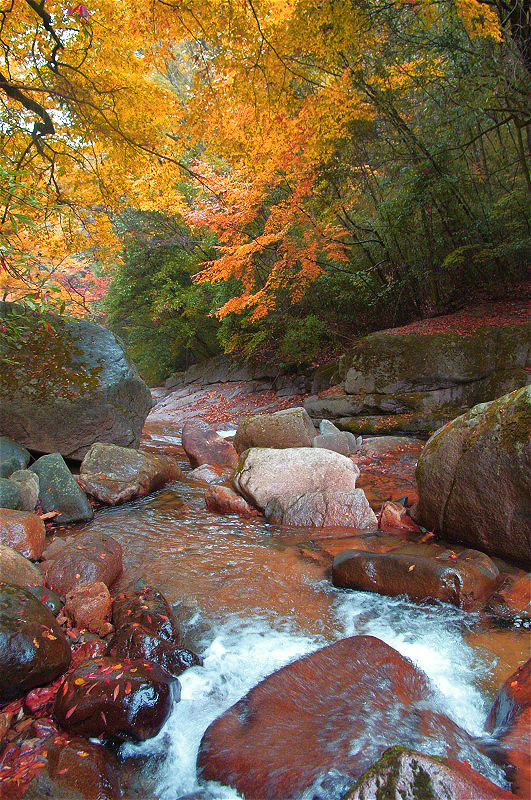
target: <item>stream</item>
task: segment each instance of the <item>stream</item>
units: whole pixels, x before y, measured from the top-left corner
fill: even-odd
[[[333,588],[327,573],[331,558],[304,531],[285,532],[258,518],[223,517],[207,512],[204,502],[205,487],[186,480],[172,485],[146,498],[121,506],[100,510],[84,530],[94,530],[111,535],[121,542],[124,554],[124,577],[114,592],[134,578],[142,578],[165,593],[183,627],[185,644],[204,656],[204,666],[188,669],[180,678],[182,697],[159,736],[141,745],[123,745],[123,756],[156,755],[158,766],[149,788],[155,798],[174,800],[206,786],[197,782],[196,759],[201,737],[210,723],[268,674],[286,664],[339,638],[368,633],[385,641],[425,671],[434,687],[437,706],[473,736],[482,736],[484,719],[501,682],[527,657],[527,632],[517,628],[495,628],[478,614],[465,613],[447,604],[419,606],[404,599]],[[185,472],[190,469],[178,437],[168,434],[151,441],[150,447],[174,454]],[[492,781],[506,787],[503,773],[487,758],[471,752],[469,762]],[[335,800],[345,790],[344,779],[339,776],[332,789],[305,791],[303,800]],[[235,800],[240,796],[228,787],[208,784],[205,795],[216,800]]]

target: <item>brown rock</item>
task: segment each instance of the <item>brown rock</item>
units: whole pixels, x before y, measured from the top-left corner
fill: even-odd
[[[148,629],[135,623],[124,625],[117,631],[110,648],[110,654],[118,660],[122,661],[124,659],[149,661],[161,667],[173,676],[177,677],[190,667],[203,665],[203,661],[201,657],[189,650],[180,647],[158,636]]]
[[[414,600],[436,599],[467,609],[475,608],[493,589],[499,573],[495,564],[484,554],[471,550],[466,550],[459,554],[448,551],[437,556],[413,555],[397,549],[387,553],[373,553],[351,550],[340,554],[333,560],[332,579],[335,586],[376,592],[389,596],[406,595]],[[415,547],[410,545],[409,550],[415,551]]]
[[[201,420],[194,419],[186,422],[182,431],[182,444],[193,468],[206,464],[213,464],[231,468],[235,467],[238,461],[238,455],[234,447],[222,437],[207,423]]]
[[[95,532],[88,531],[77,535],[55,540],[46,548],[43,554],[44,561],[41,566],[46,578],[46,584],[64,596],[81,585],[100,581],[109,587],[122,572],[122,548],[116,540],[109,536]]]
[[[181,636],[179,627],[170,606],[162,593],[142,581],[137,584],[132,584],[116,598],[113,604],[113,622],[117,631],[126,625],[134,624],[152,632],[160,638],[174,644],[179,644]]]
[[[391,746],[406,740],[416,749],[436,745],[439,751],[453,756],[462,751],[476,753],[471,738],[444,715],[426,710],[426,702],[430,695],[429,683],[425,675],[391,647],[371,636],[359,636],[341,640],[284,667],[266,678],[210,725],[202,740],[198,760],[202,778],[229,784],[246,797],[273,800],[289,800],[298,797],[320,777],[331,770],[355,780]]]
[[[112,600],[106,584],[100,581],[89,584],[83,584],[67,593],[65,606],[63,612],[75,627],[83,628],[103,636],[107,635],[113,629],[109,622],[112,608]]]
[[[166,721],[171,711],[174,699],[178,699],[179,689],[178,681],[157,665],[139,660],[122,663],[111,658],[102,658],[86,661],[67,676],[62,688],[57,695],[54,710],[54,715],[59,724],[69,732],[88,737],[94,737],[102,735],[106,738],[144,740],[155,736]]]
[[[497,591],[489,600],[487,610],[505,619],[522,619],[526,620],[531,619],[531,573],[520,574],[520,575],[507,577]]]
[[[283,495],[270,501],[265,508],[265,515],[269,522],[290,527],[303,527],[320,529],[341,527],[359,529],[357,530],[378,529],[378,519],[370,507],[362,489],[354,489],[349,492],[343,491],[324,491],[292,496]]]
[[[236,514],[242,516],[251,517],[256,516],[259,512],[231,488],[222,486],[209,487],[205,495],[205,502],[208,510],[214,513],[225,514]]]
[[[12,720],[14,715],[13,712],[4,712],[0,714],[0,749],[2,745],[11,725]]]
[[[308,414],[304,408],[298,407],[267,414],[261,414],[245,418],[240,421],[234,441],[235,448],[240,453],[251,447],[283,449],[284,448],[310,448],[317,432]]]
[[[390,501],[385,502],[379,515],[379,528],[383,530],[404,530],[414,532],[419,532],[420,528],[410,517],[406,508],[403,505]]]
[[[0,543],[0,582],[5,582],[16,586],[23,587],[31,585],[41,585],[45,582],[41,571],[30,561],[10,547]]]
[[[5,509],[0,509],[0,543],[9,546],[26,557],[35,560],[40,558],[44,549],[46,532],[44,524],[39,516],[30,512]]]

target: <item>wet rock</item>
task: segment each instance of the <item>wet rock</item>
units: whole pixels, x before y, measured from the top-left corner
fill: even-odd
[[[135,623],[125,625],[117,631],[110,648],[111,655],[120,660],[127,659],[135,660],[139,659],[152,662],[163,668],[170,674],[176,677],[192,666],[200,666],[203,662],[202,658],[188,649],[184,649],[156,635],[148,629]]]
[[[11,725],[12,719],[13,721],[14,712],[4,712],[0,714],[0,750],[2,746]]]
[[[81,585],[102,581],[108,588],[122,572],[122,548],[118,541],[104,534],[89,531],[77,535],[54,540],[44,551],[41,567],[46,579],[46,584],[63,596]]]
[[[41,335],[38,321],[28,314],[27,324],[36,326],[32,351],[21,355],[20,378],[15,385],[6,384],[0,391],[0,405],[2,409],[0,431],[11,436],[30,449],[45,453],[59,452],[66,457],[81,460],[93,441],[107,441],[123,446],[137,447],[144,421],[152,405],[151,395],[148,388],[126,356],[121,341],[112,333],[100,325],[86,320],[67,319],[50,314],[48,318],[55,332],[52,336],[47,332]],[[28,369],[35,369],[36,351],[49,358],[55,368],[41,370],[38,383],[24,379],[25,357]],[[0,316],[21,311],[21,307],[4,302],[0,307]]]
[[[46,764],[31,781],[26,788],[22,800],[43,800],[47,797],[51,800],[118,800],[121,796],[117,761],[104,745],[92,743],[80,737],[74,737],[66,741],[60,740],[56,742],[52,739],[47,748]]]
[[[37,474],[28,469],[22,469],[12,473],[10,477],[10,481],[16,484],[19,490],[21,499],[21,510],[33,512],[37,505],[39,494],[39,478]]]
[[[527,620],[531,619],[531,573],[519,574],[521,575],[507,577],[502,584],[488,601],[487,610],[495,615],[508,620],[519,619]]]
[[[32,470],[39,476],[39,498],[44,513],[55,511],[60,511],[59,515],[55,517],[54,522],[58,524],[68,524],[74,522],[91,520],[93,516],[92,508],[86,496],[74,479],[63,458],[58,452],[40,457],[33,465]]]
[[[224,439],[206,422],[197,419],[193,419],[186,422],[182,431],[182,445],[193,468],[198,467],[204,464],[209,464],[232,468],[236,466],[238,460],[238,456],[234,446]]]
[[[411,519],[405,506],[395,502],[387,501],[384,504],[380,513],[378,523],[381,530],[403,530],[413,532],[420,532],[420,527]]]
[[[361,777],[353,788],[344,796],[343,800],[508,800],[515,797],[511,793],[500,788],[466,765],[456,760],[433,757],[404,747],[395,747],[390,749]]]
[[[419,491],[418,518],[425,527],[437,530],[448,540],[480,547],[488,553],[528,563],[531,558],[529,530],[529,515],[531,511],[531,492],[530,475],[531,387],[525,387],[488,403],[479,405],[435,433],[427,443],[421,455],[416,472]]]
[[[230,471],[216,465],[204,464],[188,473],[187,478],[191,480],[198,481],[209,484],[217,484],[227,480],[230,475]]]
[[[6,545],[0,544],[0,582],[6,582],[21,587],[32,585],[41,585],[45,582],[42,573],[34,564],[19,553]]]
[[[240,421],[234,441],[235,448],[240,453],[249,448],[273,448],[277,449],[290,448],[310,448],[317,432],[308,414],[304,408],[298,407],[292,409],[247,417]]]
[[[53,590],[41,585],[38,586],[30,585],[25,587],[33,596],[49,608],[56,617],[64,605],[58,593]]]
[[[170,714],[174,700],[179,698],[179,682],[154,663],[138,660],[122,663],[109,657],[86,661],[74,671],[69,673],[56,698],[54,715],[61,727],[74,734],[89,737],[103,736],[107,738],[122,740],[127,739],[142,741],[157,735]]]
[[[204,735],[199,751],[198,764],[203,779],[220,781],[233,787],[245,797],[287,800],[298,797],[321,776],[333,770],[335,774],[355,780],[378,759],[389,746],[407,741],[414,747],[454,756],[461,752],[474,765],[483,763],[468,734],[443,715],[426,709],[430,694],[429,681],[425,675],[391,647],[371,636],[358,636],[339,641],[286,666],[266,678],[210,725]]]
[[[182,478],[183,474],[174,459],[169,456],[153,454],[99,442],[92,445],[85,456],[81,465],[79,481],[87,493],[104,503],[114,505],[128,501],[136,497],[143,497],[172,481]]]
[[[528,755],[531,750],[531,658],[505,681],[496,698],[485,723],[486,730],[491,732],[499,749],[502,761],[507,767],[513,791],[516,795],[527,799],[531,794],[531,762]]]
[[[44,524],[39,516],[30,512],[4,509],[0,509],[0,543],[12,548],[26,557],[35,560],[40,558],[44,549],[46,530]]]
[[[7,436],[0,436],[0,477],[8,478],[15,470],[25,470],[30,461],[30,454],[28,450]]]
[[[67,593],[63,614],[72,622],[73,627],[83,628],[103,636],[109,634],[113,629],[109,622],[112,608],[112,600],[108,589],[105,583],[100,581],[89,584],[83,584]]]
[[[329,491],[313,492],[296,496],[289,496],[283,495],[268,502],[264,513],[269,522],[291,527],[323,528],[340,527],[354,528],[359,530],[376,529],[378,525],[377,517],[372,510],[362,489],[354,489],[349,492]]]
[[[57,623],[51,611],[25,590],[1,582],[0,587],[0,704],[21,696],[35,687],[48,683],[63,674],[70,665],[70,647],[62,630]]]
[[[205,495],[205,502],[208,510],[214,513],[223,514],[236,514],[241,516],[252,517],[257,515],[257,510],[246,501],[242,496],[237,494],[233,489],[223,486],[215,486],[209,488]]]
[[[466,609],[476,608],[481,601],[485,599],[495,586],[499,573],[498,569],[488,556],[473,550],[466,550],[459,554],[444,552],[437,556],[404,553],[399,549],[386,553],[373,553],[351,550],[340,554],[333,560],[332,577],[334,586],[375,592],[389,596],[406,595],[414,600],[436,599]]]
[[[269,501],[282,495],[292,496],[328,490],[331,486],[336,491],[352,492],[355,488],[356,480],[359,474],[359,469],[351,460],[334,452],[310,447],[300,448],[295,447],[281,450],[272,448],[251,448],[242,455],[233,479],[235,489],[262,511]]]
[[[115,599],[113,606],[113,622],[117,630],[128,624],[135,624],[149,630],[159,637],[173,644],[178,644],[181,638],[180,629],[169,604],[163,594],[153,587],[148,585],[142,581],[137,584],[132,584]]]
[[[18,485],[6,478],[0,477],[0,508],[13,509],[21,509],[22,503],[22,497]]]

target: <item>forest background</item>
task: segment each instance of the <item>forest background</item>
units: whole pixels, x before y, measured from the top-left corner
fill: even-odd
[[[96,316],[125,339],[130,354],[148,382],[155,384],[176,370],[220,352],[292,371],[326,361],[363,333],[455,310],[478,299],[509,294],[524,276],[529,244],[530,150],[529,75],[531,64],[529,6],[522,0],[306,0],[98,0],[71,6],[57,0],[0,0],[0,299],[18,300],[41,316],[44,334],[54,336],[45,311]],[[24,328],[15,315],[0,333],[10,349],[24,346]]]

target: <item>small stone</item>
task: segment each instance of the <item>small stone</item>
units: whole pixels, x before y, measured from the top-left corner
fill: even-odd
[[[31,470],[25,469],[13,472],[9,479],[18,486],[21,497],[21,510],[28,511],[34,511],[37,505],[39,494],[39,476]]]
[[[232,489],[224,486],[213,486],[206,491],[205,498],[205,502],[208,510],[214,513],[223,514],[236,514],[240,516],[250,517],[257,516],[258,511]]]
[[[26,557],[35,560],[40,558],[44,549],[46,532],[44,524],[37,514],[29,512],[0,508],[0,543],[12,548]]]
[[[64,614],[71,620],[73,627],[84,628],[101,636],[105,636],[114,629],[109,623],[112,606],[112,600],[107,586],[101,581],[79,586],[67,593]]]

